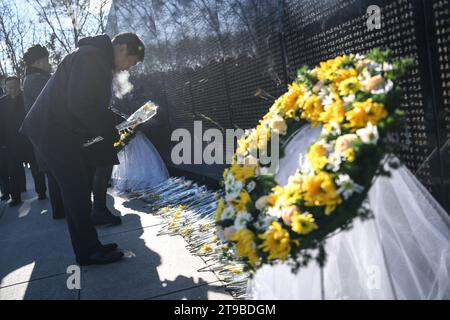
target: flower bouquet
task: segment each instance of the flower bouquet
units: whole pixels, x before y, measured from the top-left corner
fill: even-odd
[[[366,55],[345,55],[323,62],[312,70],[307,67],[300,68],[296,81],[289,86],[289,91],[278,98],[256,128],[247,132],[240,140],[231,167],[223,172],[225,196],[218,200],[216,213],[217,235],[230,248],[225,254],[228,259],[238,259],[245,263],[248,270],[253,271],[265,264],[272,264],[285,261],[291,264],[294,272],[314,259],[322,266],[327,258],[323,243],[335,233],[349,228],[354,218],[370,218],[370,211],[363,205],[375,177],[387,173],[383,168],[382,160],[393,151],[394,144],[390,136],[397,132],[403,121],[403,114],[400,109],[401,93],[399,84],[413,60],[408,59],[394,60],[390,51],[374,50]],[[275,179],[275,173],[268,171],[264,164],[254,157],[254,150],[263,151],[270,140],[276,135],[286,141],[305,120],[313,127],[322,126],[322,134],[309,148],[296,171],[285,186],[278,185]]]
[[[156,115],[158,107],[153,102],[149,101],[145,104],[134,113],[125,121],[115,127],[121,134],[121,138],[124,137],[124,133],[130,134],[128,133],[133,130],[138,126],[148,121]],[[96,143],[104,139],[101,137],[97,137],[89,141],[84,144],[84,147],[87,147]]]

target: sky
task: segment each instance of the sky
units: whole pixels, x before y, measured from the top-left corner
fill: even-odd
[[[24,39],[24,46],[30,46],[37,43],[45,44],[49,40],[44,38],[44,30],[48,29],[47,25],[39,20],[38,16],[34,8],[29,4],[30,0],[12,0],[15,2],[9,2],[12,4],[16,4],[19,10],[21,17],[21,21],[31,21],[36,28],[36,37],[34,40],[32,35],[28,34]],[[106,0],[90,0],[90,11],[94,13],[98,12],[98,9],[101,3]],[[107,0],[106,8],[108,11],[111,5],[112,0]],[[71,28],[70,19],[66,19],[65,23],[68,27],[69,30]],[[3,61],[3,65],[8,65],[9,72],[11,67],[9,63]],[[0,38],[0,50],[5,47]]]

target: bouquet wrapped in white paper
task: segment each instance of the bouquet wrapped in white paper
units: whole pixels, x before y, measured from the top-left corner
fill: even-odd
[[[127,129],[133,129],[142,124],[148,121],[156,115],[158,107],[153,102],[149,101],[145,104],[134,113],[125,121],[118,125],[116,127],[119,132],[123,131]],[[87,147],[98,142],[103,140],[103,137],[98,137],[91,140],[84,144],[84,147]]]

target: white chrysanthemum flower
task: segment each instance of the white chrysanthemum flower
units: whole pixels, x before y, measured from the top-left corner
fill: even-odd
[[[394,88],[394,83],[390,80],[386,80],[388,81],[383,81],[377,88],[371,91],[371,94],[377,95],[380,94],[385,94],[389,92]]]
[[[322,104],[326,104],[324,102],[327,97],[330,96],[330,90],[328,86],[325,86],[320,90],[318,95],[321,100],[324,103]]]
[[[383,71],[392,71],[393,69],[393,65],[389,63],[385,62],[383,64]]]
[[[263,232],[267,230],[271,224],[274,219],[270,217],[264,216],[260,216],[256,222],[254,224],[255,228],[260,232]]]
[[[249,136],[254,132],[257,130],[253,128],[249,129],[245,129],[244,133],[244,137],[248,137]]]
[[[227,207],[226,207],[224,211],[223,211],[221,216],[221,220],[227,220],[234,219],[236,213],[234,207],[230,206],[229,206]]]
[[[274,167],[272,164],[270,167],[257,167],[256,172],[258,177],[260,175],[275,174],[278,172],[279,168],[279,163],[276,163],[278,164]]]
[[[379,139],[379,134],[377,126],[371,125],[373,124],[369,122],[367,126],[365,128],[357,130],[356,133],[363,143],[368,144],[377,144],[377,143]]]
[[[329,128],[325,129],[325,128],[322,129],[321,136],[325,137],[331,134],[334,135],[341,135],[342,132],[341,127],[338,123],[334,121],[330,121],[329,124],[330,125]]]
[[[358,77],[358,80],[362,83],[363,83],[370,79],[371,77],[372,79],[372,76],[368,69],[364,69]]]
[[[303,98],[305,100],[311,96],[312,96],[312,92],[309,90],[308,90],[304,93]]]
[[[240,181],[236,181],[230,188],[225,190],[226,194],[225,198],[227,202],[228,201],[231,201],[237,198],[241,192],[243,188],[243,183]]]
[[[331,94],[329,94],[327,95],[322,98],[321,98],[323,106],[325,107],[325,110],[327,110],[327,107],[331,105],[334,101],[335,100],[333,95]]]
[[[367,57],[364,56],[366,55],[360,54],[359,53],[355,55],[355,59],[358,60],[363,60]]]
[[[273,207],[272,207],[267,210],[267,214],[271,217],[276,218],[281,218],[282,214],[282,212],[279,208]]]
[[[256,185],[257,184],[253,181],[252,181],[248,183],[246,188],[249,193],[250,191],[250,193],[255,189]]]
[[[356,100],[356,96],[354,94],[344,97],[343,98],[344,106],[347,111],[351,109],[353,105],[353,104]]]
[[[339,171],[342,163],[342,157],[341,153],[337,152],[334,152],[330,154],[328,158],[328,164],[327,168],[332,171],[335,172]]]
[[[250,213],[246,212],[239,212],[237,216],[236,217],[234,226],[237,231],[248,226],[246,225],[252,220],[252,216]]]
[[[225,188],[226,189],[231,189],[235,182],[235,179],[232,173],[230,172],[229,172],[226,177],[224,182]]]
[[[330,143],[329,143],[324,139],[322,139],[318,141],[317,144],[321,144],[325,149],[328,152],[326,153],[330,153],[334,150],[334,146]]]
[[[336,185],[340,188],[337,190],[338,194],[343,196],[342,197],[346,200],[348,200],[355,192],[360,193],[364,191],[364,187],[355,183],[351,178],[350,176],[346,174],[341,174],[336,181]]]

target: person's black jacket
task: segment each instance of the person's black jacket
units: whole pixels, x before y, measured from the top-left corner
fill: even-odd
[[[50,73],[35,67],[28,67],[26,70],[26,75],[24,79],[23,85],[23,89],[24,103],[25,112],[28,113],[32,106],[35,102],[45,86],[51,76]],[[33,155],[37,162],[40,171],[45,172],[49,170],[37,152]],[[28,158],[32,160],[33,154],[33,147],[29,146],[29,151]]]
[[[42,91],[51,76],[48,72],[35,67],[28,67],[26,70],[26,75],[24,79],[23,85],[24,105],[26,113],[28,113]]]
[[[106,35],[82,39],[79,43],[79,48],[64,58],[54,75],[50,79],[27,115],[20,131],[29,138],[38,149],[42,155],[64,151],[54,145],[64,146],[64,148],[77,148],[82,149],[82,145],[88,140],[97,136],[101,136],[105,139],[102,147],[97,147],[86,152],[92,166],[101,165],[106,162],[111,163],[118,163],[117,155],[112,144],[118,140],[118,134],[115,128],[114,115],[108,108],[111,95],[111,88],[114,64],[114,55],[111,39]],[[50,136],[56,143],[48,144]]]
[[[23,135],[18,132],[25,117],[25,113],[23,95],[20,94],[14,98],[7,96],[0,97],[0,147],[6,147],[8,156],[12,161],[24,161],[26,157],[27,140]]]

